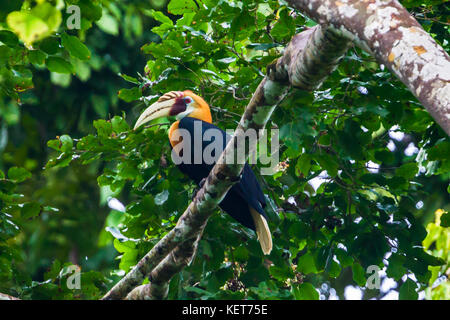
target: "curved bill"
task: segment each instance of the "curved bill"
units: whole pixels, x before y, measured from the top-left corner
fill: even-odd
[[[136,122],[133,130],[136,130],[137,128],[150,121],[157,118],[168,116],[170,115],[170,111],[172,107],[175,103],[176,99],[174,98],[175,99],[170,99],[162,101],[158,101],[154,103],[145,110],[140,116]]]

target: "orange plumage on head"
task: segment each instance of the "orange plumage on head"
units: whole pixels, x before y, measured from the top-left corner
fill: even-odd
[[[195,110],[189,114],[189,117],[191,117],[199,119],[209,123],[212,123],[212,118],[210,108],[209,106],[204,99],[190,91],[191,90],[186,90],[183,92],[184,96],[188,96],[192,98],[194,100],[195,104]]]
[[[186,90],[182,92],[175,92],[179,94],[176,95],[178,99],[184,99],[189,96],[193,101],[190,105],[193,107],[193,111],[186,116],[198,119],[212,124],[212,118],[209,106],[204,99],[189,90]],[[177,130],[179,125],[179,121],[175,121],[171,126],[169,130],[169,140],[173,148],[181,141],[174,138],[173,133]]]

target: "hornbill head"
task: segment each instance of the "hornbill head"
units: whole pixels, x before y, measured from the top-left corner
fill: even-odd
[[[188,90],[183,91],[172,91],[164,94],[154,103],[145,110],[140,116],[136,122],[134,130],[146,123],[157,118],[171,116],[175,116],[179,120],[187,116],[203,120],[210,123],[212,122],[210,110],[208,104],[199,96]]]

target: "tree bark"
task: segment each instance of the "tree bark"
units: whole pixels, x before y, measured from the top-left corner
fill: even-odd
[[[143,285],[137,287],[130,292],[125,299],[128,300],[160,300],[166,298],[169,290],[169,283],[172,277],[179,272],[185,267],[191,263],[195,256],[197,250],[199,239],[200,241],[206,223],[202,226],[201,231],[195,240],[192,239],[185,241],[179,245],[166,256],[152,271],[149,276],[150,283]]]
[[[288,3],[319,23],[328,25],[343,36],[350,40],[374,56],[378,62],[389,68],[411,91],[448,135],[450,135],[450,57],[419,24],[398,1],[388,0],[288,0]]]

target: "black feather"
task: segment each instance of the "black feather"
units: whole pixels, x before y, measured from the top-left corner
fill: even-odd
[[[255,226],[249,209],[249,205],[262,215],[267,218],[264,209],[266,205],[265,197],[257,180],[250,166],[246,162],[240,181],[233,186],[219,205],[222,209],[239,222],[250,229],[255,230]],[[191,151],[194,151],[194,138],[197,138],[194,133],[195,123],[201,124],[201,136],[209,129],[215,129],[221,133],[222,145],[225,149],[227,141],[232,137],[228,135],[223,130],[214,125],[196,118],[186,117],[180,121],[178,128],[187,130],[190,134]],[[191,152],[190,163],[182,163],[178,165],[179,169],[198,184],[202,179],[207,177],[214,164],[207,164],[203,161],[199,164],[194,164],[194,152]],[[202,140],[201,150],[203,151],[210,144],[214,142],[214,138],[211,142]],[[223,150],[214,157],[218,158]]]

